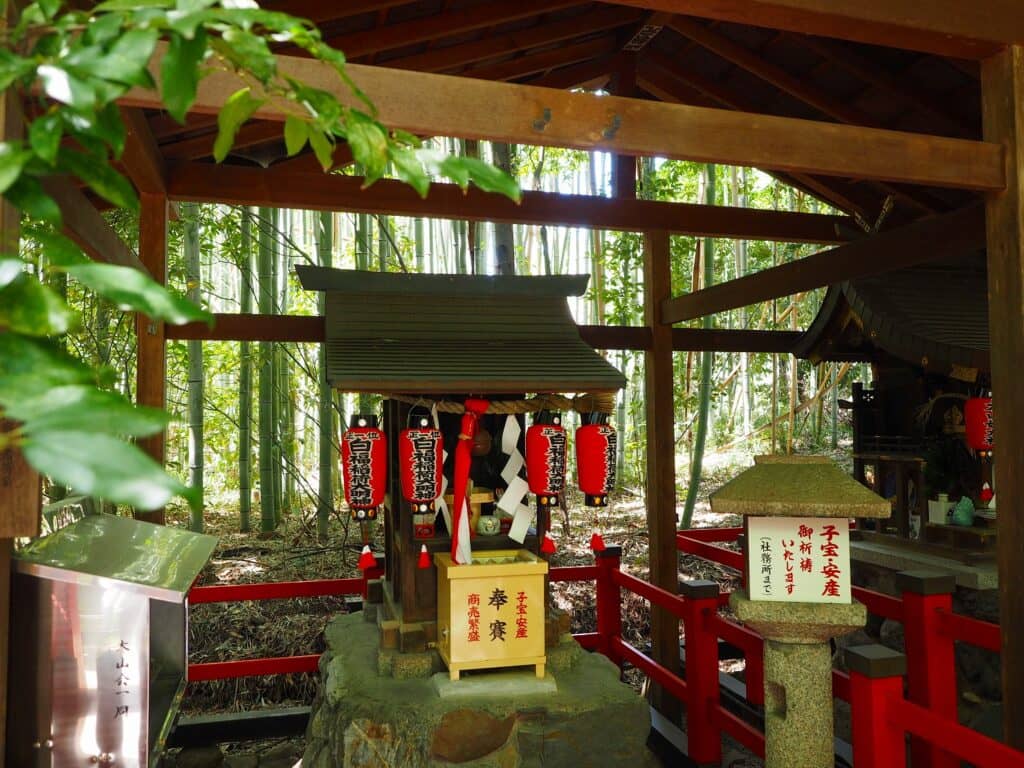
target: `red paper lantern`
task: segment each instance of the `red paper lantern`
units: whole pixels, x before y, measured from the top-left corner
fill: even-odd
[[[617,437],[615,429],[606,423],[592,423],[581,426],[576,432],[576,457],[579,488],[585,495],[585,505],[592,507],[607,507],[608,495],[615,485]]]
[[[374,519],[385,497],[387,476],[387,448],[385,435],[377,426],[376,416],[353,416],[350,428],[343,433],[341,454],[345,497],[351,509],[353,519],[359,520]]]
[[[402,496],[414,506],[414,513],[425,513],[431,509],[434,501],[441,493],[443,473],[443,437],[440,430],[432,426],[428,418],[416,416],[412,418],[419,426],[404,429],[399,436],[399,465]]]
[[[530,491],[538,496],[538,503],[542,506],[552,506],[556,504],[558,495],[564,490],[566,465],[566,433],[561,424],[560,414],[540,411],[527,431],[526,438],[526,457],[527,479]]]
[[[993,432],[993,414],[991,397],[975,397],[967,400],[965,406],[966,435],[967,443],[971,448],[984,454],[992,451],[994,443]]]

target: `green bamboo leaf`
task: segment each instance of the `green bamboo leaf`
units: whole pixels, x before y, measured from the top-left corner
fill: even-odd
[[[19,143],[3,142],[0,145],[0,193],[4,193],[20,176],[27,162],[32,156],[32,152],[27,149]]]
[[[206,52],[207,38],[205,31],[199,28],[191,38],[172,34],[167,52],[161,64],[161,82],[164,105],[169,114],[180,123],[184,123],[185,116],[195,99],[200,75],[200,65]]]
[[[8,416],[21,422],[26,433],[62,430],[78,430],[139,437],[153,435],[165,429],[171,417],[161,409],[137,406],[119,394],[85,385],[69,385],[46,390],[37,397],[16,404],[6,410]]]
[[[90,73],[97,77],[115,82],[148,88],[154,85],[148,69],[148,64],[158,38],[158,30],[136,28],[125,31],[116,38],[107,53],[91,62],[89,68]]]
[[[58,153],[58,168],[76,176],[99,195],[116,206],[137,212],[139,206],[139,201],[132,184],[109,164],[100,160],[93,155],[81,152],[62,146]]]
[[[44,190],[39,180],[32,176],[22,175],[4,192],[4,196],[14,205],[33,218],[59,227],[62,223],[62,216],[59,206]]]
[[[371,183],[382,177],[386,169],[389,153],[388,136],[383,127],[373,119],[358,110],[350,110],[345,123],[345,135],[353,154],[354,159],[363,167],[367,183]]]
[[[128,504],[144,510],[155,509],[163,506],[175,496],[189,497],[192,504],[196,496],[180,482],[166,473],[160,466],[137,447],[109,435],[94,433],[90,431],[60,431],[44,431],[27,435],[21,447],[24,456],[38,471],[53,478],[56,482],[73,487],[81,493],[105,498],[116,503]]]
[[[251,94],[251,89],[247,87],[237,91],[228,98],[218,115],[218,132],[214,145],[214,159],[219,163],[226,157],[232,146],[239,127],[254,114],[257,109],[264,103],[264,99],[256,99]]]
[[[99,295],[113,302],[123,309],[141,312],[151,318],[175,324],[197,321],[212,323],[212,315],[183,297],[172,293],[139,271],[128,267],[90,262],[63,268],[66,272]]]
[[[59,113],[51,112],[33,121],[29,128],[29,142],[36,155],[52,166],[56,162],[58,151],[63,134],[63,121]]]
[[[24,272],[0,290],[0,326],[4,326],[7,330],[31,336],[45,336],[62,335],[72,329],[77,322],[77,314],[71,310],[59,295],[34,277]]]
[[[430,178],[425,168],[418,158],[415,150],[407,149],[392,149],[391,154],[392,162],[399,179],[412,186],[421,197],[425,198],[428,194],[430,183]]]
[[[309,133],[309,124],[305,121],[294,116],[289,115],[286,119],[284,129],[284,136],[286,148],[289,157],[296,155],[305,146]]]
[[[23,272],[25,264],[21,259],[12,257],[0,256],[0,288],[8,285],[19,276]]]
[[[248,71],[262,83],[266,84],[276,75],[277,69],[276,57],[271,51],[265,38],[242,29],[234,27],[225,29],[215,49],[235,65]]]
[[[317,159],[324,171],[329,171],[334,163],[333,159],[334,145],[329,139],[326,134],[317,127],[311,125],[308,129],[308,134],[309,142]]]

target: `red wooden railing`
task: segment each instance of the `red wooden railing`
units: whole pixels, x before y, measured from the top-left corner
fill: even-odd
[[[713,582],[683,582],[677,595],[620,570],[619,548],[611,547],[596,555],[595,565],[551,568],[551,582],[595,582],[597,631],[573,636],[586,649],[601,652],[618,665],[629,664],[643,672],[686,705],[689,758],[698,763],[720,763],[723,731],[759,756],[764,756],[765,735],[723,706],[720,700],[718,641],[722,639],[745,654],[746,699],[753,705],[763,705],[763,640],[757,633],[718,613],[727,598]],[[901,599],[856,587],[853,594],[873,613],[905,623],[907,699],[902,675],[872,676],[857,671],[833,673],[833,695],[851,703],[854,759],[858,768],[892,768],[905,765],[904,736],[910,734],[914,768],[955,768],[963,758],[979,768],[1024,768],[1024,754],[958,724],[953,643],[966,642],[998,653],[1000,646],[999,626],[952,613],[952,585],[908,573]],[[685,678],[622,639],[622,593],[624,589],[671,613],[683,623],[687,653]],[[382,576],[382,569],[371,569],[364,578],[244,585],[194,587],[188,596],[191,604],[317,596],[366,594],[368,580]],[[287,657],[189,664],[189,682],[247,676],[318,671],[318,654]],[[707,529],[682,532],[677,539],[679,549],[743,572],[742,554],[715,544],[736,540],[742,529]]]

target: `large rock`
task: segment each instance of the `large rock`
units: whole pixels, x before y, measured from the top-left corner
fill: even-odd
[[[438,768],[455,765],[465,768],[589,767],[628,765],[634,768],[659,765],[645,745],[651,724],[647,703],[619,680],[619,670],[601,655],[582,653],[567,637],[551,654],[558,659],[557,670],[548,667],[557,680],[557,692],[501,695],[486,685],[479,695],[441,698],[431,678],[400,679],[378,673],[378,629],[355,615],[342,615],[333,620],[326,631],[327,651],[321,665],[323,683],[308,728],[303,768]],[[468,673],[479,688],[479,673]]]

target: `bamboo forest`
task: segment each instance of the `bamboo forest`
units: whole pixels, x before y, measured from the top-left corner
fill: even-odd
[[[319,315],[318,295],[300,289],[292,267],[309,264],[389,272],[477,274],[590,274],[587,294],[570,302],[578,324],[642,325],[641,237],[637,234],[551,227],[414,219],[378,215],[181,204],[169,236],[168,285],[212,312]],[[167,435],[167,467],[184,481],[203,489],[204,510],[170,509],[195,530],[203,530],[204,514],[221,518],[218,528],[270,533],[285,519],[326,540],[332,518],[348,529],[340,510],[337,456],[339,435],[349,413],[375,408],[369,397],[333,393],[322,380],[319,344],[174,341],[167,349],[168,408],[174,419]],[[675,358],[676,455],[681,525],[688,526],[700,500],[700,479],[710,468],[733,466],[756,452],[834,450],[849,431],[838,404],[855,379],[865,380],[868,367],[833,364],[816,365],[781,354],[677,352]],[[640,161],[638,195],[642,199],[828,213],[827,206],[757,170],[645,158]],[[603,153],[434,139],[439,148],[454,154],[471,154],[513,171],[523,189],[611,196],[612,159]],[[672,237],[672,293],[676,295],[802,257],[815,246]],[[77,355],[119,373],[117,387],[132,397],[135,335],[124,314],[73,285],[58,286],[84,316],[80,331],[68,339]],[[613,361],[630,382],[617,401],[615,417],[621,432],[617,459],[620,490],[629,498],[643,499],[644,450],[643,353],[620,350]],[[729,329],[792,330],[806,328],[817,312],[823,289],[713,316],[705,326]],[[137,222],[121,211],[111,214],[113,224],[128,244],[138,244]],[[53,488],[50,495],[58,499],[65,489]]]

